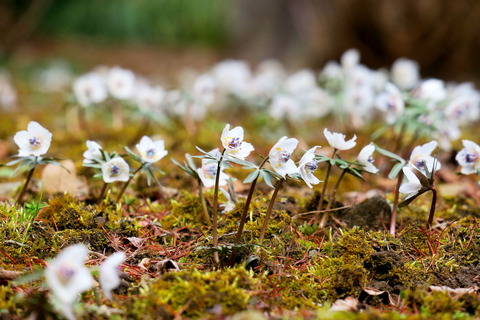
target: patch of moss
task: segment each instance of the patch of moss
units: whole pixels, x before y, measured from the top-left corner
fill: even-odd
[[[221,307],[222,314],[230,315],[246,309],[251,296],[251,292],[254,288],[257,282],[252,273],[241,268],[227,269],[218,271],[202,272],[198,270],[188,270],[166,274],[161,278],[154,280],[142,288],[140,296],[133,304],[128,316],[137,319],[158,319],[156,312],[160,312],[163,318],[168,319],[181,312],[184,317],[198,318],[213,312],[213,308]]]

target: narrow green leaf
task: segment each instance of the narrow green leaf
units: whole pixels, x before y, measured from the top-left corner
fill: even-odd
[[[388,176],[388,178],[393,180],[394,179],[397,177],[399,173],[402,169],[404,165],[403,163],[396,163],[392,168]]]
[[[399,162],[403,164],[407,163],[406,162],[405,160],[396,154],[387,150],[384,149],[375,144],[374,144],[376,151],[377,151],[382,154],[388,157],[398,161]]]
[[[243,182],[244,183],[250,183],[254,181],[259,175],[260,174],[260,170],[255,170],[251,172],[246,178]]]

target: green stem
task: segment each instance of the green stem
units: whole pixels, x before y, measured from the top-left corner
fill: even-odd
[[[317,211],[315,219],[317,222],[319,219],[319,215],[322,208],[323,202],[325,195],[328,183],[328,181],[332,166],[330,161],[328,161],[327,173],[326,174],[322,191],[317,207]],[[333,159],[335,155],[337,150],[335,148],[334,150],[331,158]],[[322,217],[322,220],[324,220],[324,217]],[[326,214],[325,212],[324,215]]]
[[[252,182],[244,207],[240,220],[237,233],[236,234],[234,242],[234,246],[230,263],[233,267],[235,261],[236,253],[236,247],[240,242],[244,227],[247,215],[248,215],[249,207],[251,202],[258,178],[261,175],[259,174]],[[262,162],[259,166],[257,170],[261,170],[267,161],[268,161],[269,157],[265,157]]]
[[[285,180],[285,178],[281,178],[283,179],[279,180],[275,187],[275,189],[270,200],[269,206],[268,206],[263,225],[261,231],[259,239],[259,244],[261,245],[264,239],[267,228],[268,222],[270,218],[274,203],[278,193],[282,185]]]
[[[391,214],[390,229],[390,234],[394,236],[396,235],[396,220],[398,208],[399,198],[399,189],[401,185],[403,178],[403,171],[400,171],[397,177],[397,183],[395,188],[395,192],[394,201]]]
[[[36,167],[36,162],[37,156],[35,159],[35,166],[30,170],[28,174],[24,185],[20,193],[17,198],[16,203],[21,205],[22,203],[23,205],[23,198],[27,190],[35,169]]]
[[[331,195],[323,216],[322,215],[322,219],[320,223],[320,227],[323,228],[326,223],[328,217],[328,213],[331,207],[335,202],[337,190],[338,190],[340,183],[348,170],[344,169],[338,179],[336,184],[335,185]]]
[[[97,204],[100,204],[102,201],[105,195],[107,188],[107,184],[105,181],[104,183],[100,193],[99,197],[97,201]]]
[[[434,186],[433,185],[431,189],[432,193],[432,199],[430,212],[429,217],[427,224],[427,228],[430,229],[431,229],[435,212],[437,193],[437,192]]]
[[[213,247],[216,249],[218,246],[218,229],[217,231],[218,225],[218,198],[219,184],[220,172],[223,156],[226,150],[227,149],[223,149],[219,160],[217,166],[215,180],[214,199],[212,219],[213,237]],[[214,262],[218,265],[220,261],[219,262],[219,257],[218,252],[214,251]]]
[[[201,181],[199,181],[199,197],[202,205],[202,209],[205,221],[208,226],[211,226],[212,224],[208,211],[205,198]]]
[[[142,165],[137,169],[135,171],[124,184],[122,187],[122,188],[117,197],[116,202],[117,203],[119,203],[121,199],[121,198],[129,184],[136,174],[144,167],[144,163],[142,163]]]

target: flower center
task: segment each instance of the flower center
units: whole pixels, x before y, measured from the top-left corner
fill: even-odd
[[[74,269],[71,265],[65,264],[63,265],[62,265],[57,269],[56,274],[58,278],[62,284],[67,285],[68,283],[75,274],[75,267]]]
[[[310,173],[310,172],[314,172],[316,169],[317,171],[318,165],[316,161],[312,161],[305,164],[306,171]]]
[[[110,168],[110,175],[113,176],[117,176],[120,172],[120,168],[119,166],[114,164]]]
[[[235,138],[231,138],[228,143],[229,148],[234,149],[238,148],[241,144],[242,143],[238,137],[233,137]]]
[[[210,179],[212,179],[216,176],[217,172],[217,170],[216,165],[211,165],[205,168],[204,169],[205,176]]]
[[[148,149],[146,152],[146,156],[149,158],[150,158],[154,157],[156,152],[155,153],[155,149],[151,148],[152,149]]]
[[[374,160],[372,156],[370,155],[367,160],[367,162],[372,163],[374,163]]]
[[[468,154],[468,152],[465,156],[465,161],[468,163],[473,163],[477,161],[478,159],[478,154]]]
[[[41,145],[41,139],[38,137],[33,137],[29,139],[29,142],[32,148],[35,149],[39,149]]]
[[[290,159],[291,154],[288,152],[284,150],[280,152],[278,156],[280,162],[285,163]]]

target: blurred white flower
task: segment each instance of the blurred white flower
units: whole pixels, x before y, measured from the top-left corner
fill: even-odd
[[[344,76],[342,69],[342,67],[335,61],[328,61],[323,68],[320,74],[320,77],[324,79],[342,79]]]
[[[221,141],[223,146],[226,150],[226,155],[230,155],[243,160],[247,157],[254,148],[251,144],[243,141],[244,135],[244,131],[242,127],[238,126],[230,130],[230,126],[228,123],[224,128],[221,135]]]
[[[371,143],[363,148],[362,149],[357,157],[357,162],[364,166],[361,169],[374,174],[380,171],[373,164],[374,160],[372,156],[372,155],[375,150],[375,146]]]
[[[271,117],[278,120],[279,119],[285,118],[293,121],[297,121],[301,119],[301,108],[300,101],[293,95],[288,94],[284,93],[279,93],[274,95],[270,104],[269,109],[269,113]]]
[[[102,289],[107,299],[111,299],[112,297],[111,291],[117,287],[120,283],[120,279],[119,275],[120,271],[119,266],[126,258],[125,253],[121,252],[116,252],[108,257],[99,267],[99,281]]]
[[[164,141],[160,140],[152,141],[152,139],[147,136],[143,136],[139,144],[136,145],[137,150],[139,153],[143,161],[150,163],[153,163],[158,161],[168,154],[168,151],[166,151],[164,145]]]
[[[123,158],[119,157],[115,157],[102,165],[102,169],[103,179],[105,183],[111,183],[117,181],[128,181],[129,178],[130,168],[127,162]]]
[[[420,146],[416,146],[411,153],[408,165],[411,167],[414,167],[420,171],[424,174],[427,172],[425,172],[424,163],[428,171],[432,173],[434,168],[437,172],[441,167],[441,163],[430,155],[436,149],[438,145],[437,141],[434,140]]]
[[[463,125],[476,121],[480,115],[480,94],[476,90],[472,89],[471,91],[464,90],[460,93],[456,93],[452,100],[449,102],[444,111],[447,118],[450,120],[456,121],[458,124]]]
[[[324,131],[324,135],[326,138],[330,146],[337,150],[348,150],[354,147],[356,144],[355,139],[356,141],[356,136],[355,134],[351,140],[345,141],[345,135],[341,133],[331,132],[327,129],[325,127]]]
[[[48,130],[44,128],[37,122],[32,121],[28,123],[27,130],[20,131],[15,134],[14,139],[15,142],[19,148],[18,155],[21,156],[39,156],[44,154],[48,151],[52,138],[52,134]]]
[[[197,169],[197,173],[198,173],[203,185],[207,188],[215,187],[215,183],[218,163],[209,159],[204,158],[202,161],[202,167]],[[219,182],[219,186],[226,186],[229,176],[223,172],[224,167],[221,167],[220,170]],[[215,149],[209,152],[210,153],[219,154],[219,149]]]
[[[135,91],[135,95],[134,99],[141,111],[146,112],[156,112],[160,111],[163,102],[166,94],[164,89],[160,86],[153,86],[143,81],[139,81],[136,85]]]
[[[83,164],[91,164],[95,163],[95,159],[102,160],[102,156],[101,152],[102,148],[97,142],[89,140],[87,140],[86,142],[87,150],[83,153],[84,161],[83,159]]]
[[[226,93],[231,93],[242,97],[248,94],[249,82],[251,79],[251,72],[249,67],[246,62],[237,60],[226,60],[219,63],[213,68],[212,73],[215,80],[219,88]]]
[[[299,162],[298,168],[300,172],[302,178],[309,188],[312,188],[312,184],[315,185],[321,182],[318,178],[312,174],[318,169],[318,163],[315,159],[315,150],[320,146],[316,146],[306,151]]]
[[[412,91],[412,95],[418,99],[425,100],[429,102],[429,107],[432,108],[436,105],[435,104],[445,99],[446,97],[446,90],[445,85],[443,81],[438,79],[427,79],[422,82]]]
[[[472,141],[468,140],[462,140],[462,145],[463,143],[464,148],[458,152],[455,158],[457,162],[461,165],[461,173],[466,175],[471,174],[479,174],[480,170],[480,148],[477,144]]]
[[[100,103],[106,99],[108,95],[104,80],[102,76],[95,72],[91,72],[77,78],[73,83],[73,90],[76,98],[79,104],[84,107],[87,107],[93,104]]]
[[[309,91],[317,88],[317,84],[315,74],[312,70],[307,69],[303,69],[291,75],[285,80],[284,85],[284,89],[289,93],[295,95],[299,95]]]
[[[342,55],[340,59],[341,64],[343,69],[348,72],[350,70],[358,65],[360,61],[360,52],[356,49],[352,48],[345,51]]]
[[[257,66],[256,71],[250,83],[250,88],[249,90],[253,97],[253,98],[268,99],[280,86],[285,77],[285,71],[282,65],[279,61],[275,60],[264,60]]]
[[[48,286],[52,291],[53,295],[61,304],[62,311],[67,319],[75,319],[71,307],[81,293],[92,288],[94,281],[88,268],[83,265],[87,257],[88,250],[84,244],[75,244],[61,251],[55,259],[49,263],[45,271],[46,282]]]
[[[418,84],[420,78],[419,69],[418,63],[412,60],[404,58],[398,58],[393,64],[391,68],[391,76],[392,80],[400,89],[405,90],[410,90]]]
[[[414,196],[419,192],[422,187],[422,185],[420,181],[413,171],[413,170],[417,170],[414,168],[413,168],[406,167],[402,168],[404,174],[408,181],[407,183],[403,183],[399,188],[399,192],[404,193],[409,195],[404,199],[408,199]]]
[[[298,140],[294,138],[288,138],[284,136],[273,146],[269,153],[269,160],[272,167],[276,172],[284,178],[285,178],[288,173],[289,175],[299,173],[299,171],[292,159],[290,159],[292,152],[296,148],[298,144]]]
[[[136,81],[135,75],[132,71],[118,67],[112,67],[106,75],[106,85],[109,93],[115,98],[124,100],[124,99],[132,99],[134,94]]]
[[[72,73],[69,66],[66,62],[60,61],[53,62],[47,67],[40,72],[34,79],[34,83],[35,87],[41,91],[48,92],[59,92],[63,90],[71,84],[72,78]]]
[[[197,103],[207,107],[213,104],[215,100],[217,88],[217,85],[214,78],[211,75],[205,74],[198,76],[195,80],[193,84],[192,93],[194,101]]]
[[[0,108],[8,109],[12,109],[16,104],[17,100],[17,95],[15,90],[12,84],[9,74],[5,71],[0,70]]]
[[[385,113],[386,120],[388,124],[393,124],[403,113],[405,108],[405,104],[400,91],[394,84],[390,83],[386,83],[383,93],[378,94],[375,100],[375,106],[380,110]]]

